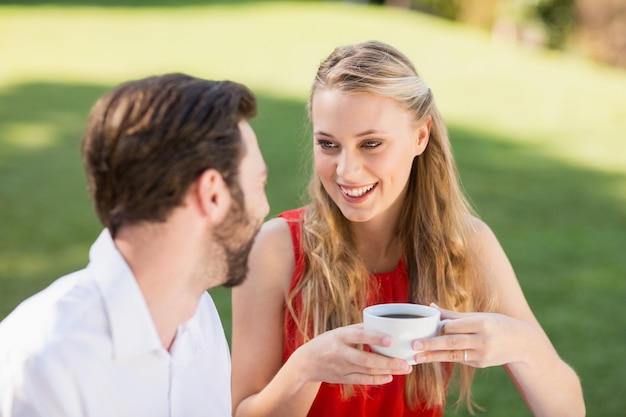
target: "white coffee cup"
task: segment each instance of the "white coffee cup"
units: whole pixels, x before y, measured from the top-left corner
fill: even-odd
[[[412,365],[416,364],[414,357],[419,352],[412,349],[411,345],[414,340],[436,336],[448,320],[441,320],[440,310],[424,305],[405,303],[388,303],[369,306],[363,310],[363,323],[366,330],[374,331],[388,335],[394,343],[389,347],[383,347],[374,345],[370,346],[373,351],[388,356],[407,360]]]

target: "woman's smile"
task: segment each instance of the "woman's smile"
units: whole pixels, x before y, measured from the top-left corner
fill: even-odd
[[[374,183],[369,185],[361,186],[348,186],[339,184],[339,188],[347,201],[353,203],[357,203],[362,201],[366,199],[369,194],[375,189],[378,183]]]

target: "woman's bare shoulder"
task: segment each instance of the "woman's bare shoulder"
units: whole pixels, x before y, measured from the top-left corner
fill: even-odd
[[[490,226],[483,220],[475,216],[469,216],[467,221],[468,229],[467,237],[471,246],[478,250],[479,252],[487,250],[491,246],[495,244],[499,246],[499,243],[497,238]]]
[[[290,229],[286,219],[280,217],[276,217],[266,221],[263,225],[262,225],[258,235],[256,241],[261,240],[268,242],[279,244],[281,246],[287,245],[292,246],[292,242]]]
[[[295,266],[295,260],[294,251],[290,229],[286,220],[282,218],[272,218],[264,223],[256,237],[250,255],[248,277],[243,285],[257,288],[262,287],[266,289],[279,287],[282,292],[288,291],[291,279]]]

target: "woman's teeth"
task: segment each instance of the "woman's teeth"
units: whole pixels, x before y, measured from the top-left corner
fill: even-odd
[[[371,184],[373,185],[370,185],[358,188],[348,188],[340,187],[342,192],[346,195],[350,197],[355,197],[355,198],[363,196],[365,194],[374,188],[375,184]]]

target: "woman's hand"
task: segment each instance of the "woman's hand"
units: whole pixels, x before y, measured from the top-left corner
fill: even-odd
[[[526,322],[502,314],[492,313],[461,313],[443,309],[433,304],[431,306],[439,309],[442,314],[442,319],[450,319],[443,328],[440,336],[414,341],[412,345],[414,350],[424,350],[415,356],[416,362],[420,363],[435,362],[458,362],[480,368],[502,365],[525,361],[528,355],[526,348],[537,332]]]
[[[412,368],[407,361],[388,357],[379,354],[358,349],[358,345],[375,345],[386,347],[392,345],[392,340],[386,335],[364,330],[362,323],[335,329],[321,334],[303,345],[295,351],[290,360],[297,360],[301,362],[302,370],[309,381],[344,384],[380,385],[391,382],[393,375],[409,374]]]

